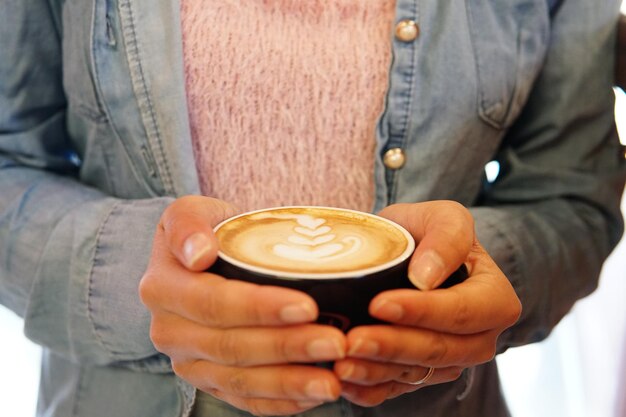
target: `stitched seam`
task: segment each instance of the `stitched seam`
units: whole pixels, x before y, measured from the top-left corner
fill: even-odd
[[[524,280],[523,275],[524,273],[520,265],[519,258],[517,255],[517,246],[512,237],[506,234],[498,225],[499,223],[494,220],[487,219],[486,224],[496,232],[496,235],[499,240],[504,242],[506,246],[506,252],[510,254],[505,261],[511,266],[511,270],[510,274],[507,274],[507,278],[511,283],[519,299],[522,300],[526,299],[527,286],[523,285]],[[496,348],[500,347],[498,341]]]
[[[96,328],[96,323],[94,317],[94,313],[92,303],[93,288],[95,269],[95,265],[99,259],[100,251],[100,241],[105,229],[114,212],[120,203],[116,202],[111,208],[111,209],[105,218],[97,232],[94,254],[91,265],[91,270],[90,270],[86,303],[87,307],[88,318],[96,341],[105,352],[109,355],[111,359],[115,359],[115,354],[112,349],[107,344]]]
[[[108,120],[107,115],[91,109],[88,105],[82,104],[79,100],[75,100],[74,104],[69,104],[73,109],[76,113],[92,121],[97,124],[105,124]]]
[[[134,42],[134,47],[137,58],[137,65],[141,81],[142,93],[144,96],[148,106],[150,117],[161,156],[164,152],[161,135],[156,118],[151,98],[146,85],[146,82],[143,68],[139,54],[140,51],[136,41],[137,37],[136,34],[134,13],[130,2],[128,2],[128,6],[130,21],[130,25]],[[165,170],[164,184],[170,193],[172,192],[171,173],[166,158],[159,158]],[[160,164],[156,163],[158,167]]]
[[[471,6],[471,2],[464,2],[466,10],[466,15],[468,20],[468,24],[470,39],[470,41],[474,50],[474,58],[476,71],[477,85],[477,103],[479,115],[495,128],[499,128],[498,124],[485,113],[484,108],[486,105],[485,91],[482,87],[482,81],[483,77],[482,74],[483,70],[481,57],[479,52],[479,47],[475,30],[476,22],[473,10]]]
[[[195,388],[189,389],[182,380],[175,376],[175,379],[178,393],[181,398],[182,413],[181,416],[184,417],[189,417],[194,407],[196,400],[197,392]]]
[[[89,63],[91,67],[90,70],[95,73],[94,59],[94,55],[95,33],[95,26],[97,10],[97,3],[98,2],[94,1],[92,9],[91,20],[91,29],[89,35],[89,50],[90,56]],[[106,116],[102,108],[101,98],[98,93],[98,87],[95,82],[93,84],[95,100],[95,105],[96,105],[98,114],[102,117],[106,117]],[[95,110],[88,109],[92,112]]]
[[[127,9],[127,13],[129,24],[123,26],[122,34],[125,40],[131,78],[138,103],[147,137],[149,137],[152,130],[157,140],[158,149],[163,156],[163,149],[161,137],[150,96],[149,96],[137,43],[134,14],[129,0],[119,2],[119,10]],[[167,193],[173,194],[173,186],[171,180],[170,170],[166,160],[161,157],[162,164],[156,163],[157,169],[165,169],[165,175],[160,175],[165,189]],[[149,110],[146,121],[146,116],[141,104],[144,99]],[[148,142],[148,149],[152,149],[151,148]],[[149,125],[152,129],[147,129]],[[136,65],[136,69],[132,68]]]
[[[91,63],[94,79],[94,83],[97,94],[101,98],[100,103],[102,110],[102,122],[106,123],[113,133],[115,138],[122,146],[131,163],[131,169],[136,178],[140,178],[142,176],[136,171],[142,168],[136,167],[135,160],[131,155],[133,154],[130,149],[127,141],[123,140],[119,132],[116,124],[111,116],[111,112],[101,87],[101,75],[99,71],[98,60],[98,53],[96,52],[95,39],[92,39],[90,51],[91,55]],[[96,16],[96,6],[94,2],[94,14],[93,21],[92,36],[95,36]],[[150,175],[154,168],[150,163],[146,163],[148,172]],[[154,193],[152,186],[145,182],[147,188]],[[110,168],[110,164],[106,164],[107,172]],[[111,0],[107,0],[109,3]]]
[[[78,412],[79,407],[84,389],[84,371],[82,366],[79,366],[79,373],[76,391],[76,393],[74,397],[74,401],[72,406],[71,415],[74,417],[79,417]]]

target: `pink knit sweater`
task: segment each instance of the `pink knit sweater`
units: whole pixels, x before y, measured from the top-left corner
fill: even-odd
[[[373,203],[373,166],[375,146],[375,122],[383,106],[390,60],[390,39],[395,1],[382,0],[181,0],[181,6],[186,85],[196,163],[203,193],[235,204],[244,210],[283,205],[308,204],[336,206],[370,211]]]

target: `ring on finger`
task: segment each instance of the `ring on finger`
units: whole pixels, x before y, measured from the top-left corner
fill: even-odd
[[[407,382],[411,385],[417,386],[422,385],[428,382],[428,381],[432,376],[434,374],[434,370],[436,370],[432,367],[429,367],[428,371],[425,376],[420,379],[416,381],[411,382]]]

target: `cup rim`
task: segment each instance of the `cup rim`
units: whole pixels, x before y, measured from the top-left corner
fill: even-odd
[[[393,226],[403,234],[407,240],[407,246],[402,254],[391,260],[382,264],[376,266],[343,272],[331,273],[304,273],[274,270],[274,269],[256,266],[241,261],[225,253],[218,247],[218,257],[224,261],[249,272],[275,278],[288,280],[309,279],[328,280],[352,278],[362,278],[383,271],[390,269],[400,264],[408,259],[414,251],[416,246],[415,240],[411,235],[404,227],[393,221],[375,214],[350,209],[325,206],[303,205],[292,205],[290,206],[282,206],[272,207],[250,211],[236,215],[225,220],[216,225],[213,230],[215,234],[224,225],[239,218],[263,212],[279,210],[298,209],[323,209],[358,214],[378,220]]]

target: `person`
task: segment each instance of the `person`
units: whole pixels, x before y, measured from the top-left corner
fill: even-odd
[[[0,8],[0,302],[24,318],[26,336],[44,347],[38,411],[39,416],[242,416],[246,415],[363,416],[508,416],[500,390],[494,356],[510,347],[543,340],[577,300],[594,290],[602,263],[619,239],[623,228],[619,206],[626,170],[613,119],[613,53],[619,1],[535,0],[444,2],[272,1],[180,1],[95,0],[91,2],[4,0]],[[332,327],[315,324],[317,306],[303,292],[258,286],[204,272],[215,261],[217,248],[211,227],[240,210],[287,204],[327,204],[377,212],[405,226],[419,242],[408,272],[417,289],[382,292],[372,302],[369,313],[389,324],[357,327],[345,334]],[[446,290],[436,287],[461,264],[468,266],[468,279]],[[486,181],[483,167],[492,160],[500,164],[498,178]],[[314,365],[334,361],[333,369]]]

